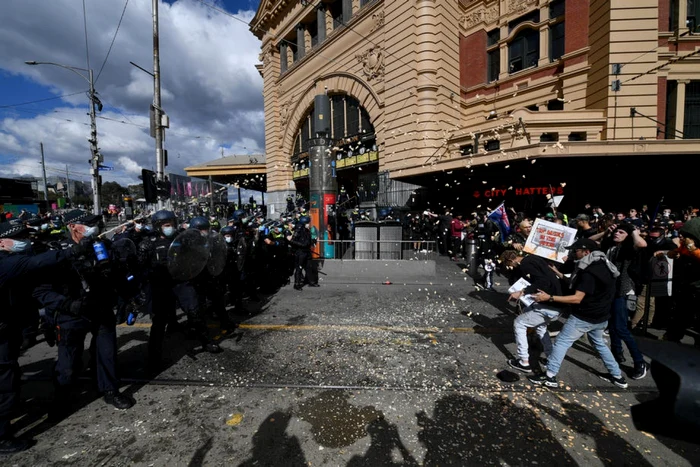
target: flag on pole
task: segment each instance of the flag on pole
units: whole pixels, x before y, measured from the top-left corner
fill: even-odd
[[[500,238],[501,242],[505,242],[506,238],[510,232],[510,225],[506,210],[503,202],[495,209],[488,214],[488,218],[494,221],[497,225],[499,229],[500,233]]]

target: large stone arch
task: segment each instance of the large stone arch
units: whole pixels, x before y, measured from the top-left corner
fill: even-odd
[[[362,107],[366,110],[375,129],[378,129],[383,117],[381,110],[383,104],[374,90],[363,80],[354,75],[344,72],[334,72],[320,77],[304,90],[292,109],[283,135],[282,148],[283,153],[288,155],[293,153],[294,136],[301,120],[314,102],[314,97],[325,90],[329,93],[344,93],[357,99]]]

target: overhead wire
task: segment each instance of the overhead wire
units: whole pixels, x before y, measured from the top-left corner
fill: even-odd
[[[19,103],[14,104],[0,105],[0,109],[3,108],[10,108],[27,105],[48,101],[52,100],[61,99],[67,97],[73,96],[84,92],[86,91],[79,91],[73,93],[47,98],[30,101]]]
[[[643,76],[645,76],[659,70],[664,67],[671,64],[679,62],[696,55],[700,54],[700,49],[699,49],[692,52],[682,56],[673,58],[668,60],[662,64],[655,67],[642,73],[640,73],[626,80],[621,82],[620,84],[624,84],[637,79]]]
[[[97,76],[93,82],[97,83],[110,55],[113,46],[117,36],[129,2],[129,0],[126,0],[125,4],[116,28],[115,33],[113,37],[107,53],[105,58],[99,71]]]

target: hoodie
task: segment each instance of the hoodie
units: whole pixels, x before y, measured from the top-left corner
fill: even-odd
[[[572,310],[572,315],[588,323],[595,324],[606,322],[610,316],[611,306],[615,297],[616,287],[616,279],[620,274],[616,267],[608,260],[604,253],[596,250],[580,260],[576,261],[576,268],[571,278],[571,290],[584,292],[585,296],[579,304]]]

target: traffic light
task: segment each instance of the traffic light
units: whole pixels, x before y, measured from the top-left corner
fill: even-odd
[[[146,169],[142,169],[142,176],[144,192],[144,197],[147,203],[156,203],[158,200],[158,189],[156,183],[156,174],[152,171]]]

